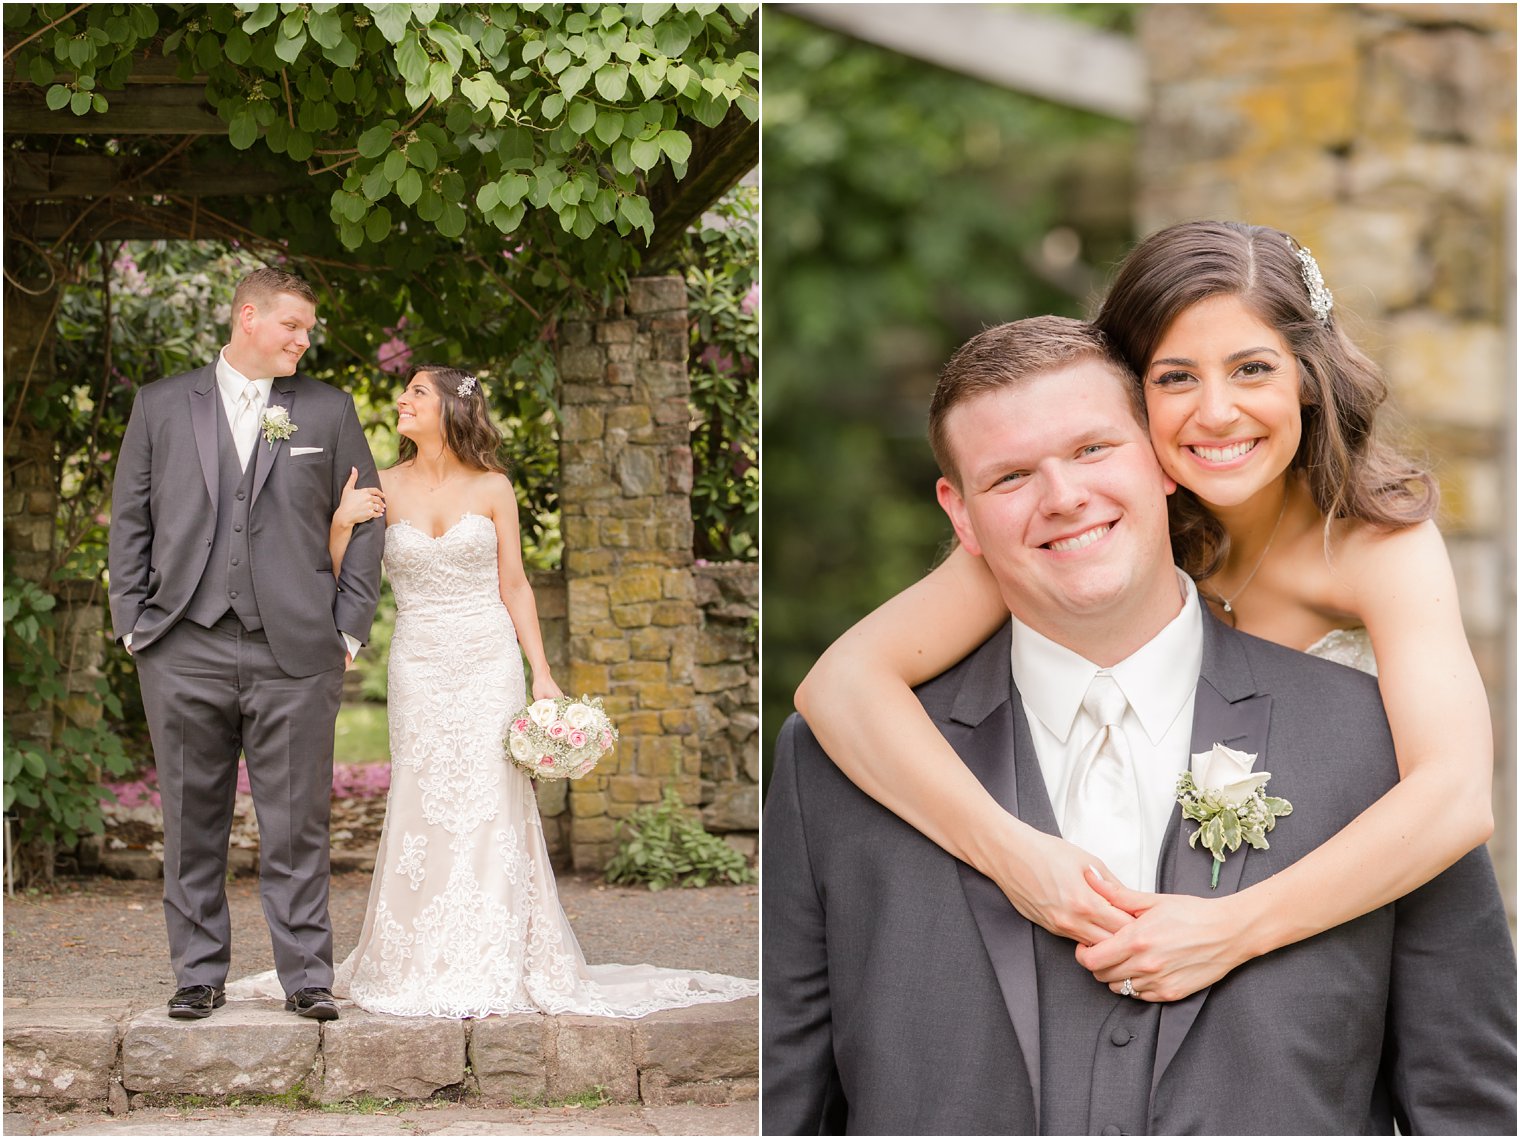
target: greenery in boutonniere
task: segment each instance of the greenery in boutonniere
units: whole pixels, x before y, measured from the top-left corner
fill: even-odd
[[[1189,845],[1195,847],[1202,843],[1214,856],[1210,887],[1217,889],[1220,869],[1227,852],[1234,852],[1244,842],[1257,849],[1269,849],[1266,834],[1274,828],[1277,819],[1292,813],[1292,804],[1285,799],[1264,795],[1264,786],[1271,776],[1267,772],[1257,773],[1224,788],[1198,788],[1190,771],[1179,776],[1176,799],[1182,808],[1184,818],[1196,821],[1201,825],[1189,838]]]

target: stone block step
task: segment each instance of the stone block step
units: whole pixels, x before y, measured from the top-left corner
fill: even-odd
[[[755,1099],[758,1093],[758,998],[658,1012],[637,1020],[579,1016],[512,1015],[470,1020],[399,1017],[370,1013],[343,1002],[340,1020],[323,1023],[295,1017],[277,1001],[230,1002],[205,1020],[174,1020],[160,1007],[133,1015],[124,1001],[84,1007],[51,1001],[7,1008],[4,1023],[4,1088],[6,1097],[94,1104],[124,1111],[133,1095],[165,1093],[222,1098],[244,1094],[280,1095],[298,1087],[324,1104],[359,1099],[423,1100],[447,1088],[492,1098],[552,1103],[598,1089],[610,1100],[659,1106],[686,1103],[718,1105]]]

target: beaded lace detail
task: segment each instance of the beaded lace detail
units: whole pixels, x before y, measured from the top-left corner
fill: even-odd
[[[1308,654],[1351,667],[1376,676],[1378,671],[1372,648],[1370,637],[1365,627],[1332,630],[1304,651]]]

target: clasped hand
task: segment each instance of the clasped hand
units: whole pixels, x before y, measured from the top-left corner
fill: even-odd
[[[1208,899],[1185,895],[1146,893],[1125,888],[1096,858],[1067,841],[1037,832],[1030,832],[1015,855],[1018,875],[993,875],[1020,914],[1056,935],[1077,940],[1076,961],[1118,994],[1127,978],[1137,999],[1155,1002],[1176,1001],[1211,985],[1249,957],[1242,949],[1241,928],[1228,898]]]

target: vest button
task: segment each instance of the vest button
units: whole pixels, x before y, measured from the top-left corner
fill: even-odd
[[[245,493],[240,491],[236,495],[236,500],[241,501],[245,499]]]
[[[241,524],[235,524],[233,528],[235,532],[242,532],[243,528]]]
[[[1133,1034],[1128,1030],[1122,1027],[1115,1029],[1111,1036],[1111,1041],[1115,1046],[1122,1047],[1128,1044],[1133,1038]],[[1113,1134],[1119,1134],[1116,1130]]]
[[[229,598],[236,599],[239,595],[237,591],[229,591]]]
[[[1104,1127],[1101,1133],[1104,1136],[1119,1136],[1125,1134],[1118,1126],[1111,1125]]]
[[[239,559],[234,558],[230,561],[232,566],[238,566],[240,563]]]

